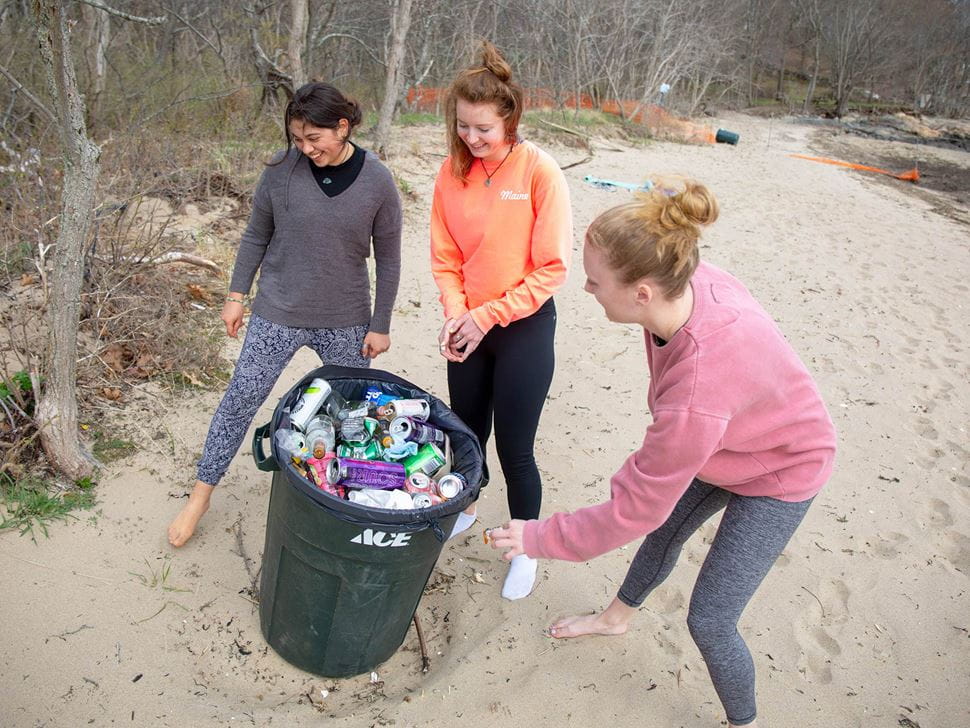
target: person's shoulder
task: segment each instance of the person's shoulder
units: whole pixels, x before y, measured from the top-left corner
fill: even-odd
[[[540,178],[562,178],[563,174],[559,164],[551,154],[530,141],[525,140],[519,143],[520,151],[523,156],[523,162],[526,167],[532,170],[534,175]]]
[[[706,348],[714,346],[722,348],[726,351],[749,351],[760,350],[765,342],[774,336],[776,325],[740,280],[721,268],[709,263],[701,262],[692,278],[695,300],[695,308],[700,308],[702,313],[692,325],[692,332],[696,340],[701,341]]]
[[[393,179],[393,175],[385,163],[381,160],[377,154],[369,150],[364,149],[364,159],[362,171],[375,176],[386,179]]]
[[[286,149],[280,149],[273,153],[269,161],[266,165],[267,169],[271,169],[280,165],[285,160],[292,162],[302,155],[302,153],[294,147],[291,146]]]
[[[364,162],[360,174],[365,175],[378,183],[380,187],[386,190],[392,188],[396,191],[397,187],[393,174],[387,166],[376,154],[369,150],[364,150]]]

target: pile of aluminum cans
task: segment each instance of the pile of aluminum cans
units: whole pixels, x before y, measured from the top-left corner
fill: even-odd
[[[316,486],[334,496],[372,507],[396,509],[417,509],[430,507],[457,496],[468,485],[464,476],[451,470],[451,450],[448,435],[430,422],[430,403],[423,399],[398,399],[386,394],[376,387],[367,387],[359,400],[347,400],[321,378],[316,378],[307,387],[289,414],[291,428],[279,428],[274,435],[278,449],[290,456],[296,470]]]

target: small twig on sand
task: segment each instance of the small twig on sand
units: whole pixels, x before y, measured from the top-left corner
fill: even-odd
[[[46,564],[12,555],[1,551],[0,555],[25,563],[53,571],[64,572],[64,570],[53,567]],[[114,584],[114,581],[101,577],[82,573],[75,571],[68,572],[73,575],[96,580],[109,584]]]
[[[246,552],[243,540],[243,534],[241,526],[241,518],[231,526],[236,538],[236,550],[232,553],[235,553],[243,559],[246,570],[253,584],[255,585],[256,575],[253,571],[252,566],[252,561]]]
[[[133,625],[137,625],[150,620],[157,616],[168,606],[169,602],[165,602],[155,613],[145,619],[133,621],[131,624]]]
[[[93,629],[94,627],[86,624],[82,624],[81,626],[74,630],[65,632],[60,634],[52,635],[47,639],[49,639],[52,637],[57,637],[65,641],[67,636],[73,635],[85,629]]]
[[[822,617],[824,620],[825,616],[825,611],[824,606],[818,596],[802,585],[801,588],[814,597],[819,604],[822,613]]]
[[[427,646],[424,638],[423,631],[416,612],[413,617],[413,621],[418,638],[422,661],[422,673],[427,673],[430,669],[430,659],[427,652]]]

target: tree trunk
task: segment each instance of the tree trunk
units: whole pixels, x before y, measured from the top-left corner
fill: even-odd
[[[391,126],[403,83],[403,65],[406,46],[406,38],[410,25],[413,0],[391,0],[391,45],[387,60],[387,68],[384,95],[380,110],[376,134],[375,152],[382,158],[386,158]]]
[[[62,206],[48,301],[49,344],[46,359],[46,379],[35,415],[43,448],[50,462],[60,471],[73,480],[90,475],[93,471],[94,461],[81,445],[78,430],[78,411],[76,393],[77,336],[85,244],[91,221],[95,191],[100,168],[100,148],[87,138],[84,104],[78,89],[65,8],[61,0],[35,0],[34,11],[40,52],[45,62],[49,86],[57,114],[65,172],[62,194]]]
[[[108,13],[101,9],[88,5],[82,5],[82,12],[90,32],[89,52],[91,71],[91,92],[87,100],[87,110],[89,122],[92,127],[100,116],[101,97],[105,89],[107,68],[106,53],[110,40],[110,17]]]
[[[309,20],[309,13],[308,0],[291,0],[291,24],[288,47],[288,54],[294,91],[307,83],[308,77],[303,61],[306,43]]]
[[[820,36],[816,36],[814,46],[813,64],[811,77],[807,88],[806,95],[803,106],[803,113],[809,113],[813,105],[813,101],[820,68],[821,44]]]

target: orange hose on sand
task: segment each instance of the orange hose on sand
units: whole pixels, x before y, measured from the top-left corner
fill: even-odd
[[[919,180],[920,176],[918,169],[914,168],[908,171],[899,174],[889,171],[874,167],[846,162],[838,160],[797,154],[790,154],[791,157],[828,164],[845,167],[858,170],[874,172],[887,175],[903,181],[909,181],[915,183]]]

